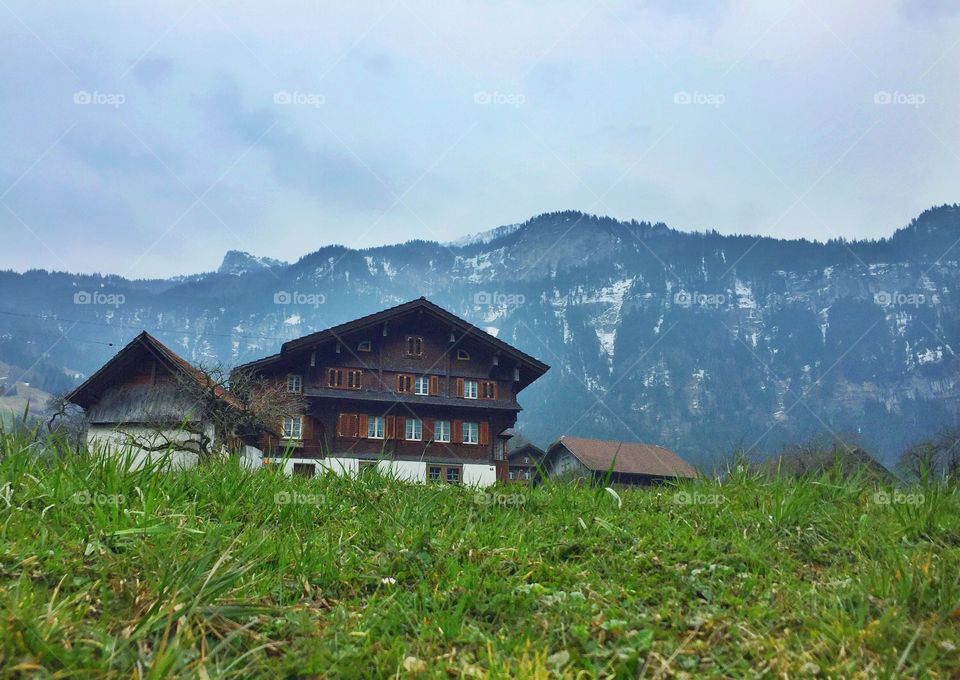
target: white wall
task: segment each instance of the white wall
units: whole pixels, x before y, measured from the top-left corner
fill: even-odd
[[[496,481],[496,470],[494,466],[485,464],[463,464],[463,483],[468,486],[485,487],[493,485]]]
[[[132,456],[134,469],[140,469],[146,461],[158,461],[166,459],[171,469],[183,469],[195,466],[198,460],[197,454],[177,448],[177,444],[195,440],[197,436],[191,433],[175,429],[159,431],[155,428],[139,426],[123,426],[119,429],[112,425],[96,425],[90,424],[87,433],[87,445],[90,452]],[[169,451],[145,451],[142,447],[168,446]]]
[[[283,472],[288,475],[292,474],[294,463],[315,463],[317,475],[328,469],[339,474],[357,475],[359,468],[359,459],[343,457],[328,457],[323,459],[312,459],[290,458],[284,462]],[[415,483],[426,482],[428,461],[381,460],[377,462],[378,469],[386,474],[391,474],[404,481]],[[494,465],[482,464],[463,464],[463,483],[468,486],[483,487],[493,485],[496,481],[496,471]],[[274,464],[278,464],[283,460],[275,457]]]
[[[426,478],[426,471],[427,463],[420,461],[397,461],[383,460],[378,463],[378,468],[388,474],[393,474],[398,478],[410,482],[424,482]]]

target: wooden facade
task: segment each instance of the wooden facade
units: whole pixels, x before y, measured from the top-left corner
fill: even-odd
[[[533,444],[528,442],[508,452],[508,481],[533,485],[540,481],[542,465],[545,452]]]
[[[463,482],[467,465],[495,469],[496,481],[507,481],[506,438],[500,434],[513,426],[520,410],[517,394],[548,370],[547,366],[422,298],[285,344],[279,354],[239,367],[237,371],[253,371],[303,393],[308,406],[305,413],[292,415],[277,427],[282,436],[264,436],[261,445],[267,458],[285,454],[302,464],[304,459],[347,460],[355,467],[377,460],[423,462],[423,478]]]

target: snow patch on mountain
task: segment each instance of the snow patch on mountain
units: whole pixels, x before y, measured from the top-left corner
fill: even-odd
[[[523,225],[519,223],[497,227],[493,229],[467,235],[455,240],[441,244],[449,247],[462,247],[477,244],[486,244],[515,232],[520,229]]]

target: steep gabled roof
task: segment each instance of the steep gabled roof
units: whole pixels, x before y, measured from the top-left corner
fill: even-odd
[[[472,324],[426,299],[422,297],[357,319],[286,342],[282,345],[280,353],[239,366],[234,370],[246,370],[264,367],[282,359],[284,355],[292,351],[309,347],[325,341],[337,340],[350,333],[367,329],[419,310],[429,313],[462,333],[467,337],[485,344],[507,356],[511,357],[527,370],[528,375],[521,378],[519,389],[522,389],[541,376],[549,369],[548,365],[478,328]]]
[[[694,468],[681,459],[678,455],[660,446],[640,443],[580,438],[564,435],[547,449],[551,456],[559,446],[563,446],[591,471],[602,472],[612,469],[614,473],[635,474],[662,477],[696,478],[697,474]]]
[[[138,357],[145,352],[158,361],[176,375],[181,375],[205,388],[211,388],[216,396],[232,406],[241,407],[236,397],[214,382],[204,373],[192,365],[144,330],[77,388],[67,395],[67,400],[84,408],[88,408],[98,400],[108,388],[121,382],[125,371],[134,366]]]
[[[544,451],[531,442],[528,441],[516,448],[509,451],[507,455],[508,459],[512,461],[524,455],[532,457],[537,463],[540,463],[546,455]]]

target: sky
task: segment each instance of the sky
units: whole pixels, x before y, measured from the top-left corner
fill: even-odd
[[[754,0],[601,0],[313,2],[227,2],[220,0],[79,3],[0,0],[0,269],[114,273],[139,279],[214,270],[228,249],[291,261],[332,242],[358,248],[418,238],[443,241],[567,208],[624,219],[662,221],[674,228],[816,239],[885,237],[930,206],[960,201],[960,87],[960,3],[944,0]]]

